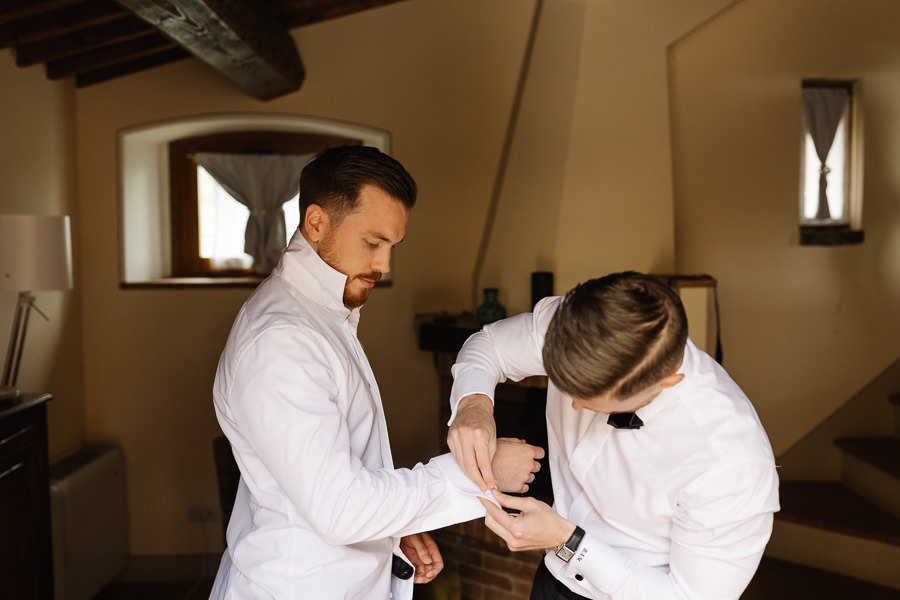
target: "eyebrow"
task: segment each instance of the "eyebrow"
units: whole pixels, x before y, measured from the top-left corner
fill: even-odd
[[[382,234],[371,231],[367,231],[366,234],[372,237],[385,242],[389,243],[393,246],[398,245],[404,241],[405,236],[395,243],[392,243],[390,239]]]

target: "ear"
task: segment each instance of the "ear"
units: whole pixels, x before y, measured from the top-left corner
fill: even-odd
[[[664,388],[672,387],[684,379],[684,374],[678,373],[673,372],[661,380],[660,385]]]
[[[302,225],[302,229],[307,238],[314,247],[325,235],[328,231],[330,226],[329,218],[327,213],[319,204],[312,204],[307,208]]]

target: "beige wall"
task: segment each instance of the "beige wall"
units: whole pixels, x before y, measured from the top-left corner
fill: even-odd
[[[301,91],[266,103],[252,100],[197,61],[190,60],[77,91],[78,154],[84,158],[78,178],[85,228],[84,259],[92,268],[85,276],[85,381],[87,438],[117,442],[125,448],[130,518],[130,551],[134,554],[171,554],[221,551],[219,527],[187,523],[189,506],[217,506],[211,442],[218,431],[211,405],[211,387],[218,356],[246,290],[119,290],[117,261],[116,132],[122,127],[174,117],[234,111],[254,111],[303,114],[369,125],[392,132],[394,154],[412,171],[420,185],[420,203],[414,210],[407,237],[397,253],[393,288],[378,290],[364,310],[360,334],[382,388],[397,464],[410,465],[437,452],[437,383],[430,355],[417,349],[413,313],[467,305],[466,282],[497,158],[532,5],[518,0],[445,3],[433,0],[418,0],[398,4],[294,32],[308,74]]]
[[[31,392],[51,392],[55,398],[48,406],[49,450],[51,457],[59,456],[81,445],[83,438],[84,410],[82,391],[82,373],[80,303],[81,290],[79,241],[80,223],[75,196],[76,162],[74,153],[75,125],[73,112],[74,84],[70,81],[48,83],[41,68],[16,68],[11,51],[0,51],[0,190],[0,213],[15,214],[70,215],[74,249],[75,287],[73,291],[35,291],[36,305],[49,317],[48,322],[32,310],[17,382],[23,390]],[[0,346],[4,355],[18,295],[12,291],[0,293]]]
[[[896,360],[900,351],[900,209],[897,199],[900,188],[900,39],[895,26],[900,18],[900,4],[892,0],[797,0],[787,3],[774,0],[744,0],[672,47],[670,65],[678,269],[687,272],[709,272],[719,279],[725,364],[754,401],[778,453],[782,453]],[[866,242],[859,246],[828,247],[799,246],[797,231],[800,111],[800,83],[803,78],[860,79],[865,135],[863,226]]]
[[[308,72],[301,91],[266,103],[249,99],[198,61],[188,60],[79,90],[45,81],[40,72],[0,64],[4,103],[24,98],[0,128],[19,147],[46,146],[56,187],[41,195],[48,209],[69,208],[77,155],[77,293],[68,301],[82,303],[60,328],[83,357],[83,410],[51,421],[51,448],[66,449],[81,439],[116,442],[126,451],[131,554],[160,556],[221,551],[219,526],[188,524],[189,507],[217,507],[211,440],[218,433],[209,396],[218,355],[247,290],[119,290],[115,140],[118,129],[167,118],[240,111],[304,114],[365,124],[392,132],[394,153],[415,175],[422,191],[405,241],[397,251],[394,287],[378,290],[364,310],[360,334],[382,389],[397,464],[408,465],[437,451],[438,388],[430,354],[417,350],[412,316],[417,312],[473,310],[473,287],[497,285],[511,314],[528,308],[530,271],[548,268],[556,273],[558,292],[588,277],[623,268],[709,272],[720,279],[727,366],[750,393],[779,451],[804,434],[898,355],[897,343],[880,334],[897,325],[897,241],[896,176],[888,169],[897,159],[895,98],[896,44],[886,33],[865,45],[866,54],[824,52],[813,43],[871,13],[874,32],[896,15],[893,0],[865,0],[866,8],[842,13],[857,1],[819,1],[828,16],[812,28],[801,21],[814,1],[798,0],[786,8],[773,0],[688,0],[546,0],[504,179],[495,181],[535,3],[518,0],[410,0],[293,32]],[[794,133],[799,115],[798,77],[839,72],[866,77],[867,124],[866,245],[839,249],[798,248],[794,226],[797,158]],[[481,275],[473,283],[478,249],[495,183],[499,204]],[[28,189],[44,164],[25,153],[4,180]],[[15,122],[25,118],[53,124],[38,140]],[[82,400],[81,372],[75,371],[58,387]],[[42,368],[57,374],[78,363],[44,359]],[[0,209],[16,207],[4,194]]]
[[[500,300],[511,314],[530,309],[530,272],[549,269],[555,273],[555,293],[562,293],[585,279],[626,268],[666,274],[675,268],[670,139],[668,131],[667,46],[734,0],[697,0],[675,3],[664,0],[623,1],[547,0],[544,5],[511,152],[487,256],[479,285],[500,288]]]

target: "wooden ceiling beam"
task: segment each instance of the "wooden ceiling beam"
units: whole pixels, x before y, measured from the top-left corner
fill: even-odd
[[[0,7],[0,23],[16,20],[43,13],[55,10],[79,3],[82,0],[4,0]]]
[[[97,69],[170,48],[177,47],[172,41],[154,31],[136,38],[102,47],[93,49],[46,62],[46,76],[52,80],[59,79],[67,76]]]
[[[0,25],[0,49],[13,45],[35,42],[40,40],[58,36],[114,19],[128,13],[121,7],[111,0],[107,2],[90,2],[23,18]]]
[[[123,61],[107,66],[80,72],[75,75],[76,87],[81,88],[106,81],[180,60],[191,57],[190,53],[177,45],[157,52],[152,52],[130,60]]]
[[[22,67],[52,60],[82,52],[86,48],[90,48],[108,45],[150,33],[158,34],[155,30],[129,13],[125,13],[120,18],[55,37],[16,46],[16,64]]]
[[[287,29],[270,10],[269,3],[250,0],[115,0],[120,4],[162,32],[175,42],[218,71],[251,96],[264,101],[298,90],[302,84],[305,72],[294,42]]]

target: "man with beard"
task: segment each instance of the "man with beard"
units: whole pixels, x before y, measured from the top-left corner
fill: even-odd
[[[477,488],[463,474],[449,453],[411,469],[393,469],[384,414],[376,381],[357,336],[359,310],[382,275],[389,270],[391,249],[403,239],[417,191],[415,181],[396,160],[371,147],[345,146],[322,151],[303,169],[300,179],[301,222],[277,266],[240,309],[219,363],[214,386],[215,412],[241,470],[241,479],[227,531],[227,544],[210,598],[378,598],[412,598],[412,582],[430,582],[443,566],[439,551],[426,531],[485,515]],[[519,440],[503,440],[493,463],[498,486],[509,491],[525,491],[544,452]]]

